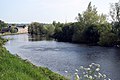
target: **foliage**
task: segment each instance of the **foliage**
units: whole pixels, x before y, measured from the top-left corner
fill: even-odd
[[[56,25],[56,21],[53,21],[53,23],[52,23],[55,27]]]
[[[104,14],[99,15],[97,12],[97,8],[96,7],[91,5],[91,1],[88,5],[87,9],[85,9],[87,10],[82,13],[84,14],[80,14],[79,12],[77,19],[78,23],[76,23],[78,27],[74,27],[76,28],[75,32],[76,31],[73,36],[73,41],[83,43],[87,43],[94,44],[95,42],[95,44],[99,41],[101,26],[99,25],[104,24],[108,23],[107,22],[106,17]]]
[[[63,24],[59,22],[57,24],[54,20],[53,23],[54,27],[55,25],[55,31],[53,35],[53,38],[57,39],[58,41],[73,42],[84,43],[91,44],[93,45],[98,44],[102,46],[108,46],[106,45],[111,46],[109,45],[114,46],[116,41],[116,34],[112,33],[110,33],[113,29],[111,24],[108,23],[106,19],[106,15],[102,14],[98,14],[97,12],[97,8],[96,7],[91,5],[91,1],[88,5],[87,9],[82,13],[84,14],[81,14],[79,13],[77,18],[76,18],[78,22]],[[110,39],[109,38],[108,36],[112,37],[110,42],[108,42],[104,41],[104,38]],[[104,32],[109,32],[110,34],[105,35],[107,34]]]
[[[85,41],[83,33],[84,29],[82,26],[83,26],[80,22],[76,22],[75,24],[74,22],[74,33],[72,39],[73,42],[82,43],[86,42]]]
[[[55,28],[54,25],[50,24],[43,24],[36,22],[31,23],[28,27],[28,30],[29,34],[32,34],[46,36],[51,36],[54,32]]]
[[[46,31],[44,27],[43,29],[43,25],[37,22],[35,22],[31,23],[28,27],[28,32],[31,34],[37,34],[42,35],[46,33]]]
[[[85,43],[93,45],[108,46],[112,46],[120,44],[120,12],[120,2],[113,4],[111,4],[110,15],[112,17],[113,21],[112,23],[108,23],[107,20],[106,15],[104,14],[98,14],[97,8],[96,8],[94,4],[92,7],[91,1],[88,5],[87,9],[81,14],[82,13],[78,13],[78,14],[77,18],[76,16],[77,22],[71,23],[62,23],[54,21],[53,22],[52,24],[42,24],[35,22],[31,23],[29,26],[28,31],[30,34],[43,35],[47,35],[53,38],[58,41],[71,42],[81,43]],[[107,41],[108,40],[110,41]]]
[[[70,42],[72,42],[72,37],[74,32],[74,28],[72,23],[68,23],[70,24],[63,24],[65,25],[61,24],[57,24],[56,28],[55,26],[56,30],[55,28],[55,32],[53,36],[53,37],[59,41]]]
[[[10,30],[11,33],[17,33],[18,31],[18,29],[14,27],[11,27]]]
[[[83,34],[85,39],[86,43],[97,43],[99,40],[100,35],[97,28],[97,25],[92,25],[90,26],[84,30]]]
[[[6,39],[1,38],[1,35],[0,38],[0,47],[4,45],[8,40]]]
[[[119,2],[115,3],[112,3],[111,6],[110,11],[110,15],[112,19],[112,22],[120,22],[120,6],[120,0],[119,1]]]
[[[114,46],[116,44],[117,38],[117,37],[114,33],[110,32],[103,32],[100,36],[100,41],[98,43],[102,46]]]
[[[112,3],[110,7],[110,15],[112,19],[112,32],[116,34],[117,36],[117,42],[118,44],[116,45],[120,45],[119,40],[120,42],[120,0],[116,3]]]
[[[3,27],[7,27],[7,25],[8,24],[4,23],[4,21],[0,20],[0,31]]]
[[[120,32],[120,1],[117,3],[112,3],[111,6],[110,11],[110,15],[112,19],[113,30],[116,34]]]
[[[78,22],[81,22],[79,23],[83,26],[81,27],[85,27],[95,24],[103,24],[107,22],[106,20],[106,16],[103,14],[99,15],[97,12],[97,8],[96,7],[91,5],[91,1],[88,5],[88,6],[86,10],[87,11],[82,12],[84,13],[82,14],[79,13],[77,18]]]
[[[52,36],[54,34],[55,26],[51,24],[48,24],[43,26],[46,28],[46,35],[48,36]]]

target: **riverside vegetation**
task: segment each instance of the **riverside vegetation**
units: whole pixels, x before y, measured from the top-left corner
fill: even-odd
[[[32,64],[28,61],[26,60],[22,60],[19,56],[15,56],[11,54],[10,53],[10,52],[6,50],[3,46],[7,40],[0,37],[0,80],[67,80],[66,78],[58,74],[53,72],[47,68],[42,67],[38,67]]]
[[[81,14],[80,12],[76,18],[77,22],[66,23],[62,23],[54,21],[53,22],[52,24],[44,24],[37,22],[33,22],[29,25],[28,29],[28,33],[32,35],[34,34],[35,35],[47,36],[51,37],[58,41],[69,42],[79,43],[83,43],[91,45],[109,46],[115,46],[120,47],[120,0],[119,2],[110,4],[110,8],[109,15],[102,14],[98,14],[97,8],[96,7],[91,5],[91,2],[89,3],[87,9]],[[7,24],[2,21],[0,21],[0,29],[7,26]],[[111,17],[108,19],[112,21],[110,22],[108,22],[107,17],[107,16]],[[12,33],[16,32],[13,29],[12,28]]]
[[[120,44],[120,2],[113,4],[111,4],[110,15],[112,19],[112,22],[110,23],[107,21],[106,16],[106,15],[97,13],[97,9],[96,7],[91,5],[91,2],[90,2],[86,10],[81,14],[79,13],[77,17],[76,16],[77,22],[69,23],[59,23],[61,22],[55,23],[57,22],[53,21],[53,24],[43,24],[36,22],[31,23],[28,30],[29,34],[32,34],[44,36],[48,36],[52,37],[58,41],[71,42],[80,43],[84,43],[92,45],[109,46],[119,46]],[[66,78],[58,74],[53,72],[46,68],[42,67],[37,67],[26,60],[22,60],[19,56],[15,56],[13,55],[3,47],[3,44],[8,40],[2,39],[0,36],[0,80],[67,80]],[[0,29],[7,26],[7,24],[2,21],[0,21]],[[88,78],[91,78],[87,80],[95,80],[90,77]],[[77,74],[75,75],[78,77],[79,77]],[[77,77],[76,80],[78,80]]]
[[[81,14],[79,13],[77,17],[76,16],[77,22],[65,23],[59,23],[61,22],[56,23],[54,20],[52,24],[43,24],[36,22],[31,23],[29,26],[28,30],[29,34],[32,34],[44,36],[48,36],[52,37],[56,40],[59,41],[70,42],[79,43],[83,43],[91,45],[109,46],[115,46],[119,47],[120,45],[120,4],[119,4],[120,2],[112,4],[111,5],[110,12],[111,22],[112,23],[108,22],[107,17],[105,14],[98,14],[97,8],[96,7],[91,5],[91,2],[90,2],[86,10]]]

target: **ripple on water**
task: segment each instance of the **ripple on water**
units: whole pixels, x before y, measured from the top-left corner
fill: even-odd
[[[100,64],[102,69],[101,70],[105,73],[109,75],[112,80],[120,80],[120,51],[119,49],[109,48],[102,47],[96,46],[90,46],[78,44],[74,44],[61,42],[51,41],[39,41],[35,42],[29,41],[25,41],[28,36],[29,35],[23,34],[25,35],[21,34],[23,35],[18,35],[8,36],[15,39],[14,40],[10,40],[5,46],[8,50],[12,52],[16,52],[23,58],[29,59],[33,64],[37,64],[38,65],[47,67],[54,71],[61,72],[59,73],[63,74],[65,70],[69,71],[73,73],[75,69],[82,65],[84,66],[88,66],[89,64],[93,62],[98,63]]]

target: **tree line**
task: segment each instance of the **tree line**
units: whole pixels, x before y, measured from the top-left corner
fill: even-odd
[[[48,36],[52,37],[56,40],[58,41],[71,42],[80,43],[84,43],[92,45],[109,46],[119,46],[120,44],[120,2],[111,4],[110,12],[110,16],[112,20],[111,23],[107,21],[107,16],[104,14],[98,14],[97,8],[96,7],[91,5],[91,1],[88,5],[87,9],[81,14],[82,13],[78,13],[78,16],[76,18],[77,22],[67,23],[62,23],[54,21],[53,22],[52,24],[42,24],[35,22],[31,23],[28,30],[30,34],[48,35]]]
[[[112,3],[110,6],[109,16],[111,17],[111,22],[108,22],[107,17],[107,15],[103,14],[98,14],[97,7],[96,9],[95,5],[93,5],[92,6],[91,1],[88,5],[87,9],[82,13],[78,13],[78,16],[76,18],[77,21],[76,22],[66,23],[62,23],[54,21],[53,22],[52,24],[44,24],[36,22],[31,23],[28,28],[28,33],[32,35],[32,34],[44,36],[48,36],[53,38],[58,41],[69,42],[79,43],[83,43],[91,45],[109,46],[119,46],[120,44],[120,1],[116,3]],[[7,24],[2,21],[0,21],[0,28],[7,26],[5,25]]]

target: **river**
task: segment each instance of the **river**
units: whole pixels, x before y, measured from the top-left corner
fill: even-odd
[[[5,46],[7,49],[8,50],[14,55],[14,54],[18,54],[21,58],[26,59],[27,59],[34,64],[38,66],[40,66],[47,67],[53,71],[54,71],[63,75],[66,75],[65,71],[67,71],[72,74],[74,74],[75,70],[76,69],[77,69],[81,66],[87,66],[92,63],[96,63],[101,65],[101,69],[102,73],[108,74],[106,75],[113,80],[120,80],[120,49],[114,48],[103,47],[97,46],[89,46],[81,44],[75,44],[63,42],[57,42],[53,40],[47,40],[41,39],[41,40],[29,37],[28,34],[21,34],[19,35],[12,35],[4,36],[4,38],[8,38],[12,39],[8,41]]]

